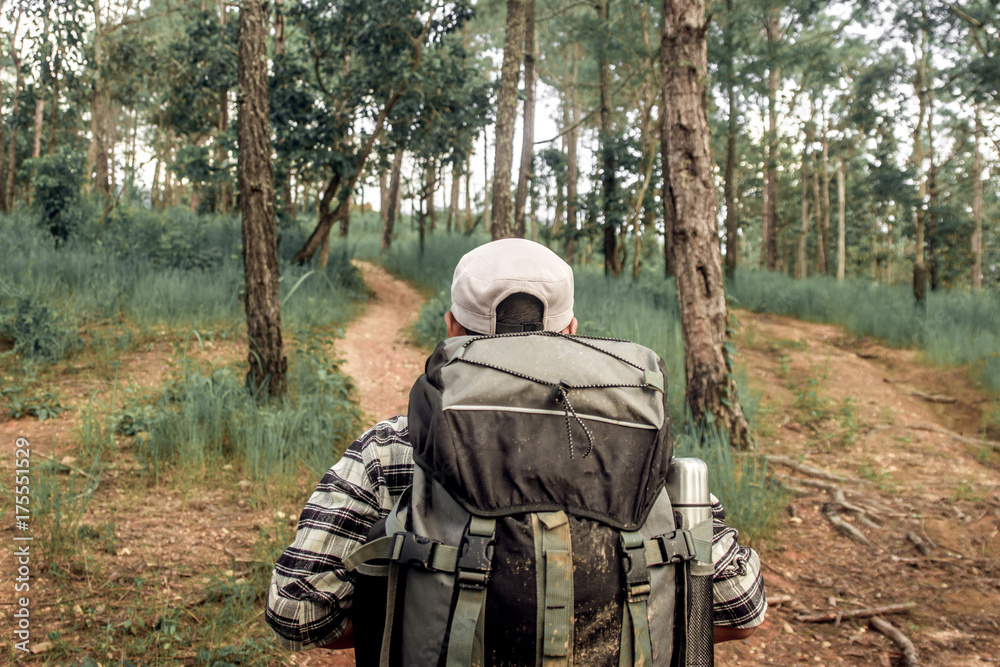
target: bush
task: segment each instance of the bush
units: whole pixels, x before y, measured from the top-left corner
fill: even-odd
[[[79,200],[86,169],[86,156],[82,153],[75,152],[68,148],[63,147],[52,154],[26,160],[21,169],[33,172],[32,183],[34,190],[34,206],[38,213],[40,225],[61,241],[66,241],[72,231],[76,229],[83,220],[77,205]]]
[[[0,336],[14,340],[12,352],[23,360],[42,362],[53,362],[63,359],[71,351],[79,347],[82,343],[74,324],[57,315],[54,311],[34,299],[23,296],[17,296],[12,301],[4,299],[0,301]],[[5,301],[9,304],[5,307],[1,306]]]

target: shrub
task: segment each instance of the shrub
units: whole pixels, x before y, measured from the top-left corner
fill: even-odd
[[[82,220],[81,212],[76,206],[79,200],[86,169],[86,156],[63,146],[52,154],[26,160],[22,169],[33,171],[32,182],[34,190],[34,206],[38,213],[40,225],[61,241],[66,241],[72,231],[79,226]]]
[[[64,358],[72,350],[80,347],[81,343],[75,324],[58,315],[51,309],[35,299],[18,294],[13,300],[0,300],[0,336],[14,340],[12,353],[24,360],[44,362],[54,362]],[[8,306],[2,307],[3,301],[8,301]]]

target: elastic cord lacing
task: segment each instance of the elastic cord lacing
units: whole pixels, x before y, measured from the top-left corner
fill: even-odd
[[[574,459],[574,449],[570,415],[574,417],[583,430],[587,437],[588,443],[588,451],[581,457],[586,459],[592,451],[594,446],[594,439],[591,432],[576,412],[569,400],[568,393],[568,388],[565,384],[555,385],[555,402],[564,404],[564,416],[566,424],[569,447],[570,459]]]

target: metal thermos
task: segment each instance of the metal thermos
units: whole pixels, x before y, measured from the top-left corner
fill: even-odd
[[[674,458],[667,479],[667,491],[673,505],[677,528],[689,531],[694,539],[696,558],[678,570],[677,627],[673,665],[680,667],[710,667],[714,665],[713,590],[714,566],[712,556],[712,515],[707,464],[699,458]]]

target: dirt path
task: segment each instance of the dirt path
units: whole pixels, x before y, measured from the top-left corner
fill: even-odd
[[[365,262],[357,262],[366,283],[373,293],[362,316],[355,319],[346,329],[344,339],[337,342],[337,350],[345,356],[344,372],[353,377],[359,392],[360,406],[366,417],[366,427],[392,416],[406,413],[410,387],[423,370],[426,352],[407,340],[406,330],[416,318],[424,299],[417,290],[408,284],[391,276],[384,268]]]
[[[747,641],[729,644],[718,651],[720,664],[897,665],[900,651],[891,641],[869,628],[867,620],[804,624],[798,617],[910,602],[916,605],[910,613],[885,617],[913,641],[924,665],[979,665],[1000,663],[1000,482],[1000,458],[990,450],[925,427],[944,428],[975,439],[987,398],[973,387],[966,370],[934,368],[920,362],[918,352],[892,349],[845,334],[841,328],[780,317],[740,312],[739,361],[748,371],[751,384],[763,393],[759,447],[765,454],[785,456],[835,475],[849,502],[869,509],[867,516],[839,512],[870,541],[866,546],[835,530],[824,515],[829,493],[806,485],[817,478],[774,465],[773,470],[799,489],[791,498],[777,537],[761,549],[767,593],[772,605],[764,627]],[[923,555],[907,536],[916,535],[930,547]]]
[[[416,318],[424,299],[417,290],[407,283],[391,276],[384,268],[365,262],[356,262],[372,294],[362,315],[346,327],[344,338],[336,343],[336,351],[344,357],[343,371],[354,379],[366,428],[383,419],[407,412],[409,390],[422,371],[427,352],[407,339],[406,330]],[[354,650],[332,651],[319,649],[291,654],[288,663],[301,667],[349,667],[354,665]]]

